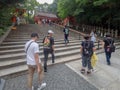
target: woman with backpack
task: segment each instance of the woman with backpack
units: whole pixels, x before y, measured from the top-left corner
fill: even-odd
[[[81,46],[80,53],[81,51],[82,59],[82,66],[81,73],[83,73],[84,74],[86,70],[86,66],[87,68],[87,74],[90,74],[92,69],[94,68],[91,66],[91,58],[93,54],[94,49],[95,50],[93,41],[90,40],[90,35],[85,35],[84,37],[84,41],[82,41]]]

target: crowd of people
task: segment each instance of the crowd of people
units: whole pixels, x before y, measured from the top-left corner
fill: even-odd
[[[21,24],[26,24],[26,21],[24,17],[20,15],[13,15],[11,18],[12,26],[14,27]]]
[[[46,87],[46,83],[43,83],[44,72],[47,72],[48,69],[47,64],[48,59],[48,55],[51,54],[52,58],[52,64],[56,63],[55,62],[55,57],[54,52],[55,54],[54,40],[53,36],[54,32],[52,30],[48,30],[48,34],[44,37],[42,44],[43,43],[44,62],[43,67],[42,69],[42,67],[41,58],[40,60],[39,54],[40,50],[39,52],[39,46],[37,42],[35,42],[39,39],[39,35],[36,33],[32,33],[31,36],[31,40],[28,41],[25,45],[26,58],[28,67],[29,74],[28,75],[28,90],[34,90],[32,84],[33,80],[33,76],[36,69],[37,70],[38,76],[39,79],[37,80],[39,81],[38,90],[40,90],[45,87]],[[93,66],[91,64],[91,59],[93,54],[96,50],[95,45],[94,45],[97,40],[97,38],[94,32],[95,31],[91,31],[91,33],[84,36],[84,40],[81,42],[81,46],[80,51],[82,58],[82,66],[81,70],[80,70],[83,75],[85,73],[90,74],[92,72],[93,68]],[[111,65],[110,59],[111,57],[111,53],[114,51],[111,51],[111,46],[114,45],[114,41],[112,37],[111,37],[109,33],[108,32],[103,40],[101,40],[102,47],[104,48],[104,49],[106,57],[106,61],[108,65]],[[70,30],[68,26],[65,26],[63,30],[64,34],[64,38],[65,44],[66,46],[69,42],[69,38],[68,40],[69,34],[69,30]],[[114,48],[115,50],[115,47]]]

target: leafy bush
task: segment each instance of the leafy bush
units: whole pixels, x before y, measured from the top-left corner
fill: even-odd
[[[0,35],[1,37],[4,33],[4,30],[2,29],[0,29]]]
[[[0,27],[0,36],[4,35],[4,34],[8,29],[8,27],[6,26],[2,27],[4,26]]]

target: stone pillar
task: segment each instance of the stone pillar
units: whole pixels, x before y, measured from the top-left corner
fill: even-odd
[[[0,90],[3,90],[4,88],[5,82],[6,81],[0,78]]]
[[[101,30],[100,26],[99,28],[98,26],[98,34],[100,37]]]
[[[103,37],[103,28],[101,28],[101,37]]]
[[[85,31],[85,27],[82,28],[83,32]]]
[[[119,37],[118,36],[118,30],[115,30],[115,38]]]
[[[108,29],[104,29],[104,36],[105,36],[107,32],[108,34]]]
[[[114,31],[115,30],[111,29],[111,34],[112,38],[114,35]]]
[[[108,33],[110,33],[110,29],[108,29]]]

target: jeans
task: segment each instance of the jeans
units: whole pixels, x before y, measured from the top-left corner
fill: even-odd
[[[69,35],[68,34],[64,34],[65,40],[65,44],[69,43],[68,37]]]
[[[91,65],[91,57],[90,56],[86,56],[82,55],[82,67],[88,67],[88,71],[89,70],[93,69]]]
[[[110,60],[111,56],[111,52],[109,52],[105,51],[106,58],[107,64],[111,64]]]
[[[54,63],[55,56],[54,55],[54,51],[51,49],[45,49],[44,47],[44,70],[47,70],[47,63],[49,52],[52,56],[52,63]]]

